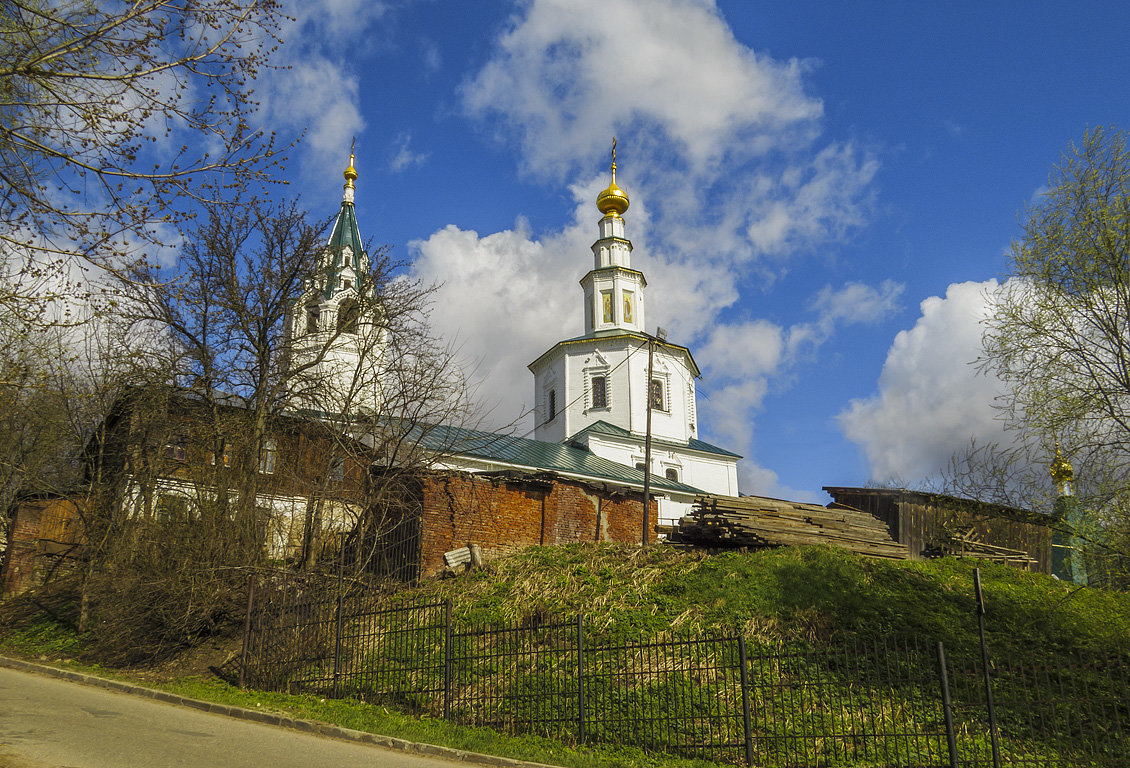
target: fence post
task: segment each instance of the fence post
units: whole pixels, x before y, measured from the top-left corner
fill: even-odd
[[[237,683],[239,688],[243,688],[246,683],[246,668],[251,636],[252,618],[252,613],[254,606],[256,576],[253,572],[249,577],[245,622],[240,659],[240,665]]]
[[[943,644],[940,640],[937,644],[937,656],[942,696],[942,700],[949,756],[949,763],[951,768],[958,768],[956,738],[954,726],[945,652]]]
[[[444,663],[444,686],[443,715],[444,719],[450,719],[450,704],[452,681],[452,632],[451,609],[451,599],[446,599],[444,604],[445,618]]]
[[[984,620],[985,610],[980,575],[980,568],[976,568],[974,573],[978,623],[983,674],[989,725],[994,768],[1000,768],[1000,759],[994,701],[993,701],[989,662],[984,627]]]
[[[343,601],[340,583],[339,586],[336,601],[336,611],[333,678],[333,698],[340,698],[340,682],[341,650],[343,627],[343,617],[342,613]]]
[[[746,762],[747,766],[753,766],[753,751],[749,687],[747,672],[747,650],[744,636],[738,636],[738,643],[740,670],[740,681],[742,692],[743,721]]]
[[[584,666],[583,643],[584,634],[583,623],[583,614],[578,614],[576,622],[577,672],[578,704],[578,731],[577,744],[585,744],[585,710],[584,687]]]

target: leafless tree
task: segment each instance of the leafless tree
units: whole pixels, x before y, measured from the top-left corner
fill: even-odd
[[[16,318],[35,320],[45,293],[37,277],[50,276],[46,295],[67,290],[57,283],[73,269],[73,258],[116,269],[146,247],[165,245],[192,210],[193,201],[222,199],[228,186],[249,176],[262,178],[277,157],[273,137],[254,128],[248,117],[255,109],[250,87],[277,45],[282,9],[276,0],[138,0],[6,0],[0,14],[0,259],[22,278],[0,286],[0,300]]]
[[[333,254],[327,254],[320,231],[295,204],[252,201],[242,208],[214,207],[187,241],[174,267],[141,266],[124,288],[119,307],[132,319],[132,333],[148,335],[136,358],[153,386],[126,388],[115,407],[123,417],[107,420],[91,446],[99,445],[84,511],[90,539],[89,597],[91,626],[103,649],[127,647],[146,656],[158,655],[215,629],[239,606],[248,568],[264,565],[270,553],[264,543],[284,515],[300,529],[296,566],[310,568],[326,557],[338,569],[347,538],[350,572],[372,570],[380,536],[397,523],[415,479],[445,452],[429,432],[445,435],[452,425],[467,425],[471,396],[451,351],[427,329],[427,307],[433,288],[410,280],[385,249],[371,249],[349,304],[337,308],[345,317],[306,332],[298,299],[323,285]]]

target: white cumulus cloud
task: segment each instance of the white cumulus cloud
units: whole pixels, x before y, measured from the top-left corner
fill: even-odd
[[[264,128],[278,133],[285,143],[301,133],[305,136],[294,153],[304,169],[340,168],[353,138],[363,134],[365,124],[360,105],[360,82],[355,66],[355,58],[369,46],[378,22],[387,16],[390,4],[374,0],[290,0],[285,5],[287,19],[280,32],[285,44],[279,47],[272,61],[277,67],[263,71],[255,86],[260,106],[257,121]],[[313,184],[323,183],[326,175],[310,174]]]
[[[464,84],[462,96],[465,112],[522,146],[522,167],[529,173],[557,180],[590,169],[594,160],[603,156],[613,135],[621,136],[622,171],[634,190],[653,202],[655,236],[671,244],[674,253],[689,253],[708,237],[714,257],[731,259],[786,255],[842,235],[864,222],[870,199],[869,185],[879,167],[871,153],[851,143],[816,144],[821,132],[822,101],[804,92],[804,78],[809,62],[773,60],[737,40],[714,4],[703,0],[533,0],[499,37],[493,57]]]
[[[862,447],[869,462],[872,477],[879,480],[896,478],[907,483],[930,476],[945,468],[953,454],[968,445],[971,437],[982,443],[1007,440],[992,404],[1002,388],[998,379],[979,373],[974,363],[980,354],[982,333],[991,294],[999,288],[996,280],[950,284],[944,297],[929,297],[921,303],[921,315],[913,328],[898,333],[887,354],[876,393],[866,398],[853,400],[837,418],[845,436]]]
[[[559,230],[533,234],[520,222],[511,230],[485,234],[450,226],[412,244],[415,276],[442,284],[431,321],[444,336],[459,339],[465,357],[476,362],[483,402],[495,408],[494,420],[502,424],[517,416],[517,403],[532,404],[532,377],[524,367],[558,340],[582,333],[582,293],[576,282],[592,265],[589,247],[596,234],[595,194],[607,184],[606,157],[611,136],[620,136],[617,182],[632,196],[627,235],[635,245],[632,264],[648,276],[647,326],[664,325],[674,342],[691,346],[705,376],[703,436],[741,453],[752,453],[755,417],[768,393],[794,373],[799,359],[825,342],[838,328],[884,316],[897,302],[900,286],[849,284],[814,295],[802,321],[788,327],[753,318],[721,322],[750,282],[760,291],[773,280],[782,261],[843,237],[866,222],[877,161],[867,149],[850,142],[821,141],[822,102],[805,91],[805,76],[813,62],[772,59],[736,39],[714,3],[703,0],[533,0],[523,4],[494,44],[485,64],[465,80],[460,94],[465,115],[518,147],[520,167],[530,177],[569,188],[574,198],[570,218]],[[740,469],[745,491],[782,492],[772,471],[745,460]]]
[[[775,388],[784,387],[802,364],[843,326],[877,323],[897,309],[903,285],[887,281],[876,287],[854,282],[835,288],[826,285],[806,305],[810,317],[786,327],[761,319],[715,325],[696,357],[704,372],[704,385],[710,396],[699,405],[712,433],[731,449],[751,455],[756,444],[755,417],[762,409],[766,396]],[[742,491],[805,500],[795,490],[779,487],[775,472],[747,460],[739,468]]]
[[[465,85],[465,105],[473,115],[501,114],[520,135],[530,162],[566,170],[604,145],[616,129],[639,119],[656,125],[696,162],[718,161],[740,141],[747,152],[760,154],[777,149],[779,135],[793,131],[812,133],[811,121],[823,113],[820,101],[803,93],[802,75],[806,65],[794,59],[783,63],[757,54],[736,40],[713,3],[696,0],[535,0],[497,42],[497,55]]]

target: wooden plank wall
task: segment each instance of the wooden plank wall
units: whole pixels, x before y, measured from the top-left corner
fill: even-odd
[[[836,488],[833,496],[837,502],[868,512],[886,523],[893,539],[906,546],[912,558],[920,558],[923,550],[937,539],[948,525],[953,532],[964,532],[972,528],[980,539],[989,544],[1023,550],[1039,564],[1034,570],[1044,573],[1051,573],[1051,530],[1047,526],[1010,519],[995,511],[994,507],[961,500],[912,492],[861,488]],[[983,506],[986,512],[977,512]]]
[[[837,494],[836,501],[859,510],[869,513],[886,524],[892,539],[901,543],[900,534],[902,529],[898,506],[891,495],[879,495],[872,493],[856,493],[846,492],[841,494]],[[917,557],[917,552],[910,551],[913,557]]]
[[[943,536],[943,531],[964,532],[972,528],[977,538],[988,544],[1022,550],[1039,564],[1030,569],[1042,573],[1051,573],[1051,532],[1048,527],[975,512],[971,510],[951,507],[923,499],[905,498],[899,502],[900,523],[905,535],[901,541],[907,545],[912,557],[919,557],[922,550]]]

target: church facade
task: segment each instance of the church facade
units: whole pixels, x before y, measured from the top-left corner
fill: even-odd
[[[660,499],[659,523],[672,524],[684,514],[697,493],[737,496],[737,454],[700,440],[695,380],[701,375],[689,348],[647,334],[647,278],[631,264],[632,242],[627,238],[624,215],[630,205],[628,195],[617,186],[614,145],[609,186],[597,197],[598,236],[592,247],[592,268],[580,279],[583,335],[560,341],[528,366],[534,377],[536,425],[532,442],[506,436],[456,435],[441,451],[436,467],[473,472],[510,471],[550,471],[593,480],[642,489],[648,423],[652,439],[650,486]],[[288,328],[295,364],[312,363],[318,385],[313,409],[329,414],[380,412],[381,399],[379,365],[383,351],[377,302],[370,300],[373,287],[364,284],[369,267],[354,209],[355,158],[351,154],[340,210],[316,273],[294,305]],[[595,469],[597,459],[607,462]]]
[[[583,335],[558,342],[528,366],[534,377],[536,440],[574,444],[612,461],[642,470],[645,465],[645,446],[649,417],[652,440],[651,474],[667,480],[685,484],[713,494],[738,496],[737,463],[741,456],[700,440],[695,380],[701,374],[689,349],[646,333],[646,276],[631,265],[632,242],[626,237],[624,214],[630,205],[628,195],[617,186],[614,143],[610,185],[597,197],[598,237],[592,246],[593,266],[581,279]],[[661,522],[679,519],[684,505],[666,500],[660,511]]]

